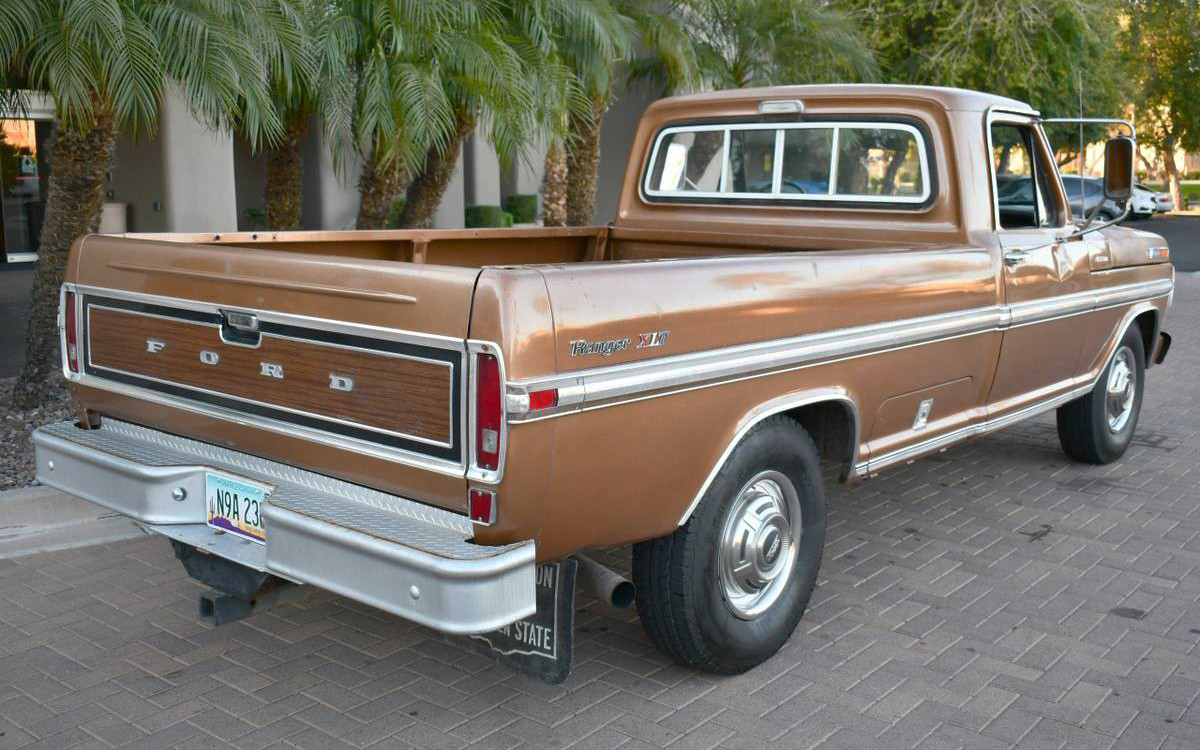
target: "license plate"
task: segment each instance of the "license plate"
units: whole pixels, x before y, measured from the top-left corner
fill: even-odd
[[[262,519],[263,504],[269,491],[266,487],[225,475],[207,472],[205,478],[205,490],[207,505],[207,522],[208,526],[241,536],[259,543],[265,543],[266,537]]]

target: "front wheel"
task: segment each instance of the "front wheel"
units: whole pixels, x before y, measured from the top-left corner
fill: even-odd
[[[825,502],[817,451],[806,430],[789,418],[778,416],[766,419],[747,434],[717,474],[689,520],[670,535],[635,545],[633,561],[638,613],[649,636],[661,650],[683,664],[711,673],[732,674],[746,671],[772,656],[790,637],[806,607],[819,571],[825,535]]]
[[[1090,393],[1059,408],[1057,412],[1057,424],[1060,443],[1065,453],[1077,461],[1095,464],[1107,464],[1121,457],[1131,442],[1139,416],[1144,388],[1145,352],[1141,334],[1137,326],[1129,326],[1109,364]]]

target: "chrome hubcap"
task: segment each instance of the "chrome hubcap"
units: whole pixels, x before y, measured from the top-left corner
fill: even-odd
[[[1132,413],[1137,384],[1134,353],[1128,346],[1121,348],[1117,353],[1110,368],[1107,380],[1106,395],[1106,413],[1109,430],[1114,433],[1121,431],[1127,423]]]
[[[725,602],[736,616],[746,620],[758,618],[774,603],[785,588],[795,563],[801,528],[801,513],[795,489],[789,478],[775,471],[766,471],[755,476],[742,488],[725,520],[721,534],[718,565]]]

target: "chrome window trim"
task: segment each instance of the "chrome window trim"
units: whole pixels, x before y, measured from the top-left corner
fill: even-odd
[[[1036,111],[1020,111],[1001,108],[994,105],[986,110],[984,118],[985,139],[987,151],[986,160],[992,193],[991,199],[993,227],[996,232],[1019,230],[1040,229],[1046,230],[1066,227],[1072,219],[1072,211],[1062,181],[1062,175],[1056,167],[1052,170],[1060,195],[1065,201],[1066,217],[1059,206],[1059,222],[1057,226],[1011,228],[1007,229],[1002,227],[1000,219],[997,178],[993,156],[992,124],[998,123],[1032,127],[1037,141],[1046,154],[1053,154]],[[1041,188],[1034,177],[1034,189],[1040,194]]]
[[[829,187],[827,191],[827,195],[832,195],[836,182],[840,159],[840,129],[834,127],[831,142],[831,147],[832,151],[830,163],[829,178],[828,176]]]
[[[728,191],[728,182],[731,165],[729,156],[730,154],[731,140],[730,129],[724,130],[723,145],[722,147],[723,151],[721,174],[719,185],[719,190],[723,195]]]
[[[225,392],[156,377],[138,372],[132,372],[113,367],[95,364],[91,356],[90,339],[87,348],[87,365],[92,368],[113,372],[206,394],[313,418],[319,420],[357,428],[385,435],[407,439],[426,444],[447,448],[453,448],[453,441],[439,441],[399,431],[381,428],[336,417],[289,407],[280,404],[239,396]],[[447,362],[383,351],[363,348],[267,333],[263,333],[262,338],[276,338],[375,354],[418,361],[443,366],[453,374],[453,365]],[[87,331],[90,338],[91,323],[90,316],[92,308],[179,322],[183,319],[121,309],[94,303],[87,305]],[[81,380],[82,384],[93,385],[96,380],[108,382],[105,378],[83,373]],[[447,394],[447,409],[453,412],[453,400],[454,382],[451,376]],[[221,326],[195,321],[182,321],[195,325],[219,330]],[[452,439],[453,424],[449,425]]]
[[[508,424],[517,424],[664,395],[925,344],[984,333],[991,333],[1168,295],[1173,285],[1169,278],[1071,294],[1047,300],[1009,305],[997,305],[764,341],[518,380],[507,384]],[[559,391],[559,406],[534,413],[527,412],[529,392],[555,388]]]
[[[784,129],[776,129],[775,134],[774,148],[772,159],[773,172],[772,173],[772,196],[777,196],[782,194],[782,169],[784,146]]]
[[[930,199],[931,193],[929,160],[924,137],[916,126],[898,121],[861,121],[850,119],[792,123],[750,122],[670,126],[662,129],[656,137],[640,186],[641,197],[681,199],[692,198],[770,201],[880,203],[921,205]],[[728,186],[730,132],[736,130],[777,130],[773,162],[772,193],[693,191],[665,191],[651,187],[651,178],[663,140],[668,136],[681,132],[709,132],[720,130],[726,133],[720,187]],[[922,192],[919,196],[867,195],[834,192],[838,157],[839,132],[843,128],[881,130],[899,130],[909,133],[916,141],[922,181]],[[782,145],[784,130],[823,129],[832,131],[831,179],[827,194],[784,193],[780,190],[782,177]]]

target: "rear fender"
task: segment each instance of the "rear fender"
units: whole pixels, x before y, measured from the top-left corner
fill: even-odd
[[[856,404],[844,388],[832,387],[786,394],[758,405],[745,414],[739,421],[732,437],[678,522],[680,526],[686,523],[734,449],[751,429],[770,416],[824,403],[836,404],[847,412],[852,424],[849,433],[849,445],[845,446],[846,459],[841,470],[841,479],[845,479],[856,459],[860,438],[860,421]]]

